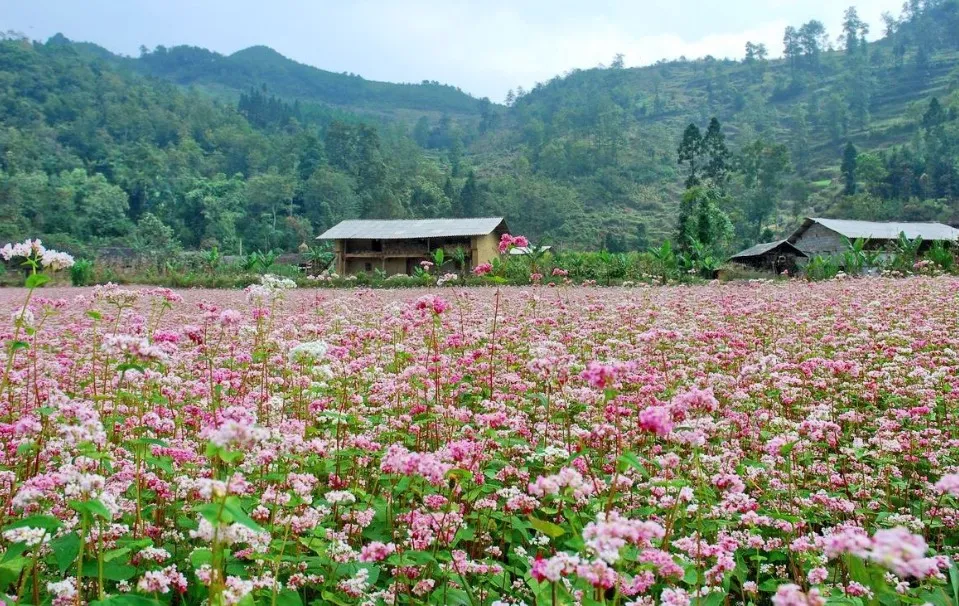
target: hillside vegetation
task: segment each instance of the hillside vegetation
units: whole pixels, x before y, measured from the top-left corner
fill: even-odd
[[[0,42],[0,238],[41,236],[70,251],[104,245],[218,247],[224,252],[294,248],[343,218],[505,215],[514,231],[566,248],[640,249],[676,236],[683,190],[707,152],[699,149],[681,166],[676,153],[692,122],[705,130],[715,116],[716,140],[724,146],[721,194],[714,201],[735,229],[721,244],[726,251],[784,232],[805,214],[884,219],[957,221],[959,193],[959,0],[908,2],[901,17],[889,17],[881,39],[867,44],[866,28],[853,9],[847,12],[842,36],[830,41],[818,20],[786,29],[786,57],[771,61],[762,45],[748,44],[744,61],[707,58],[626,69],[618,57],[610,66],[577,71],[513,94],[501,106],[438,83],[388,84],[300,65],[263,46],[226,56],[189,46],[145,50],[139,58],[118,57],[99,47],[58,36],[39,44],[15,37]]]

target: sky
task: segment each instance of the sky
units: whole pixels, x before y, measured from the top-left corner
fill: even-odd
[[[227,54],[255,45],[266,45],[299,62],[336,72],[352,72],[368,79],[398,82],[434,80],[460,87],[469,94],[502,102],[508,90],[520,86],[528,88],[575,68],[588,68],[610,63],[617,53],[623,53],[626,67],[647,65],[660,59],[695,58],[706,56],[741,58],[745,42],[765,43],[774,57],[781,53],[784,27],[815,19],[823,21],[834,40],[839,33],[845,3],[823,0],[440,0],[0,0],[0,29],[12,29],[39,41],[59,32],[73,40],[94,42],[116,53],[137,56],[141,46],[192,44]],[[898,15],[902,0],[859,0],[855,4],[861,18],[871,24],[870,40],[882,34],[881,15],[884,10]]]

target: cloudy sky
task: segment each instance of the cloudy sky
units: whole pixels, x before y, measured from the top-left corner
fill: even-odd
[[[783,28],[815,18],[824,22],[833,36],[838,34],[845,3],[820,0],[429,0],[2,0],[2,29],[12,29],[41,40],[60,32],[72,39],[95,42],[115,52],[136,56],[141,46],[190,44],[227,54],[255,44],[265,44],[298,61],[337,72],[352,72],[374,80],[416,82],[427,79],[453,84],[474,95],[501,101],[509,88],[530,86],[573,68],[586,68],[609,62],[616,53],[624,53],[627,66],[648,64],[662,58],[713,56],[739,58],[746,40],[766,43],[773,55],[780,54]],[[857,0],[858,14],[872,25],[871,38],[881,34],[881,13],[888,10],[898,15],[902,0]]]

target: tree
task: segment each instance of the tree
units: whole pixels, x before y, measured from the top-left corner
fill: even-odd
[[[421,116],[416,123],[413,130],[412,135],[417,144],[424,148],[428,146],[430,130],[429,119],[425,116]]]
[[[687,189],[693,187],[699,183],[699,161],[702,154],[703,142],[703,137],[697,125],[690,123],[684,132],[683,137],[677,152],[679,166],[688,165],[688,176],[685,183]]]
[[[849,196],[854,195],[857,190],[857,185],[856,174],[858,153],[856,147],[849,141],[844,149],[842,162],[840,168],[844,183],[843,194]]]
[[[869,25],[860,19],[857,11],[855,7],[850,7],[844,12],[843,26],[843,43],[847,56],[855,56],[866,50],[866,36],[869,31]]]
[[[624,57],[623,53],[617,53],[614,57],[610,65],[610,69],[624,69]]]
[[[803,50],[802,42],[799,33],[795,27],[791,26],[787,26],[785,30],[783,41],[784,49],[784,57],[787,61],[792,71],[795,71],[799,65]]]
[[[880,195],[883,187],[883,183],[888,175],[882,158],[876,154],[868,153],[861,153],[857,155],[856,164],[856,181],[864,186],[867,192],[872,195]]]
[[[480,111],[479,133],[486,133],[494,127],[496,116],[491,102],[488,97],[484,97],[479,101]]]
[[[154,214],[148,212],[143,214],[137,224],[133,234],[133,242],[134,246],[158,264],[163,260],[168,258],[181,247],[179,241],[175,238],[173,229],[165,224]]]
[[[706,159],[706,164],[703,170],[703,175],[721,189],[728,178],[729,168],[728,164],[730,153],[725,143],[725,136],[722,131],[721,123],[714,116],[710,121],[705,135],[702,140],[701,153]]]
[[[471,170],[459,195],[459,206],[460,214],[457,216],[466,217],[476,217],[480,211],[480,193],[477,184],[474,171]]]
[[[948,117],[942,107],[937,97],[933,97],[930,101],[928,106],[922,118],[922,127],[930,132],[944,123]]]
[[[828,36],[824,25],[821,21],[815,20],[811,20],[801,26],[798,32],[798,41],[807,65],[810,69],[818,70],[820,66],[820,57],[828,45]]]
[[[716,188],[709,185],[698,185],[688,188],[681,199],[677,238],[679,250],[687,253],[700,246],[712,253],[719,253],[726,247],[733,232],[732,224],[725,212],[721,210],[720,203],[726,203],[725,195]]]
[[[782,188],[782,180],[790,165],[788,151],[784,144],[770,143],[758,139],[752,143],[744,147],[737,159],[737,169],[743,176],[743,184],[746,190],[741,202],[744,218],[750,227],[749,236],[753,239],[758,239],[768,218],[776,211]]]

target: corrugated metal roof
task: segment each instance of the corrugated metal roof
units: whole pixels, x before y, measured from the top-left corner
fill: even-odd
[[[459,237],[485,235],[495,231],[499,228],[505,233],[508,229],[502,217],[484,218],[393,220],[344,220],[316,238],[329,240],[338,239],[401,239],[443,237]]]
[[[732,256],[731,259],[759,256],[776,248],[782,245],[784,245],[798,255],[807,256],[803,252],[794,246],[786,240],[780,240],[774,242],[757,244]]]
[[[534,251],[531,247],[515,247],[510,249],[509,253],[512,255],[527,255]],[[539,250],[546,251],[551,250],[551,246],[546,245],[544,246],[537,247],[537,253]]]
[[[812,223],[817,223],[852,240],[859,238],[872,239],[897,239],[902,232],[907,238],[913,240],[920,236],[923,240],[959,240],[959,230],[944,224],[931,222],[878,222],[816,218],[809,218],[795,235],[801,234]]]

